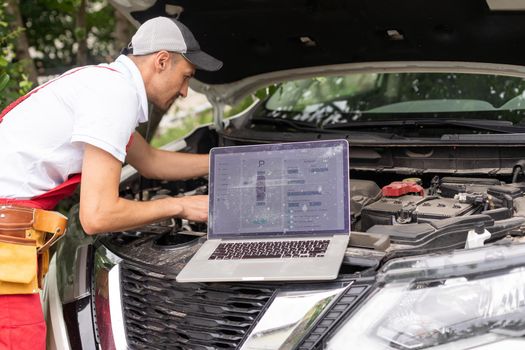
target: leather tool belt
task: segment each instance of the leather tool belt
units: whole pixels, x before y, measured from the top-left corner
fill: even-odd
[[[58,212],[13,205],[0,206],[0,295],[11,294],[28,294],[37,293],[42,287],[43,279],[48,270],[49,262],[49,247],[54,243],[65,233],[67,218]]]

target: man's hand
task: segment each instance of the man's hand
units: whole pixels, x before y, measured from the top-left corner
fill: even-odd
[[[208,195],[196,195],[194,196],[190,196],[173,198],[174,201],[177,201],[177,204],[181,206],[182,210],[177,216],[191,221],[206,222],[208,219]]]

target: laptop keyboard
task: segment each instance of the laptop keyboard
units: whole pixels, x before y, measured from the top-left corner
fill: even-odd
[[[248,259],[281,258],[290,258],[323,257],[331,240],[305,240],[303,241],[273,241],[224,243],[220,243],[216,249],[209,258],[209,260],[225,260]]]

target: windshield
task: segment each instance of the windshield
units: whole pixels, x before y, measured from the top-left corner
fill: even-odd
[[[320,127],[332,124],[346,123],[350,124],[369,121],[402,120],[422,118],[487,119],[507,121],[515,123],[521,122],[525,108],[525,80],[521,78],[497,75],[454,73],[367,73],[313,78],[285,82],[279,85],[273,94],[267,99],[262,115],[266,117],[275,117],[310,123]]]

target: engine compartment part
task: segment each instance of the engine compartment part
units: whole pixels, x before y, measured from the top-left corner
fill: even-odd
[[[486,240],[490,239],[491,235],[489,231],[481,224],[476,224],[475,228],[468,231],[467,239],[466,240],[465,249],[469,249],[481,247],[483,246]]]
[[[349,246],[357,248],[365,248],[370,250],[381,251],[386,251],[390,246],[390,239],[388,235],[379,234],[375,234],[358,232],[351,232]]]
[[[489,187],[503,184],[500,180],[492,178],[486,178],[446,177],[440,178],[438,177],[434,177],[431,188],[437,189],[437,190],[442,197],[453,198],[456,194],[463,193],[481,193],[486,192]]]
[[[366,232],[378,234],[388,235],[392,241],[398,244],[407,245],[418,247],[434,248],[438,247],[447,248],[451,248],[464,247],[468,231],[477,225],[482,225],[483,228],[489,228],[494,226],[494,220],[488,216],[484,215],[474,215],[470,216],[451,218],[444,220],[437,220],[427,223],[419,223],[404,225],[375,225]]]
[[[406,194],[415,193],[419,194],[421,196],[425,195],[423,187],[415,183],[408,181],[397,181],[383,187],[382,190],[383,196],[390,197],[398,197],[402,196]]]
[[[508,236],[523,236],[525,224],[525,183],[507,183],[494,178],[430,177],[423,179],[393,179],[385,184],[379,175],[375,180],[354,177],[350,179],[351,237],[341,273],[369,270],[394,256],[401,256],[453,249],[464,249],[469,231],[480,225],[492,235],[484,244],[490,244]],[[146,263],[160,264],[169,269],[173,256],[190,256],[205,238],[208,225],[177,219],[169,219],[112,236],[107,239],[115,248],[134,256],[144,258]],[[165,182],[145,180],[140,192],[132,184],[124,189],[128,198],[136,200],[154,200],[168,195],[177,196],[187,196],[195,194],[207,194],[207,178],[185,181]],[[401,190],[397,192],[388,192],[396,188]]]
[[[363,207],[375,202],[382,197],[382,192],[378,185],[374,182],[369,180],[355,179],[350,179],[350,209],[351,215],[352,223],[353,225],[359,216],[360,218],[362,211]]]
[[[369,228],[375,225],[384,225],[407,224],[415,222],[421,222],[427,219],[445,219],[474,213],[477,209],[474,204],[466,203],[462,203],[457,200],[448,198],[430,197],[422,197],[414,195],[407,195],[395,198],[384,198],[366,207],[362,210],[361,229],[365,231]]]

